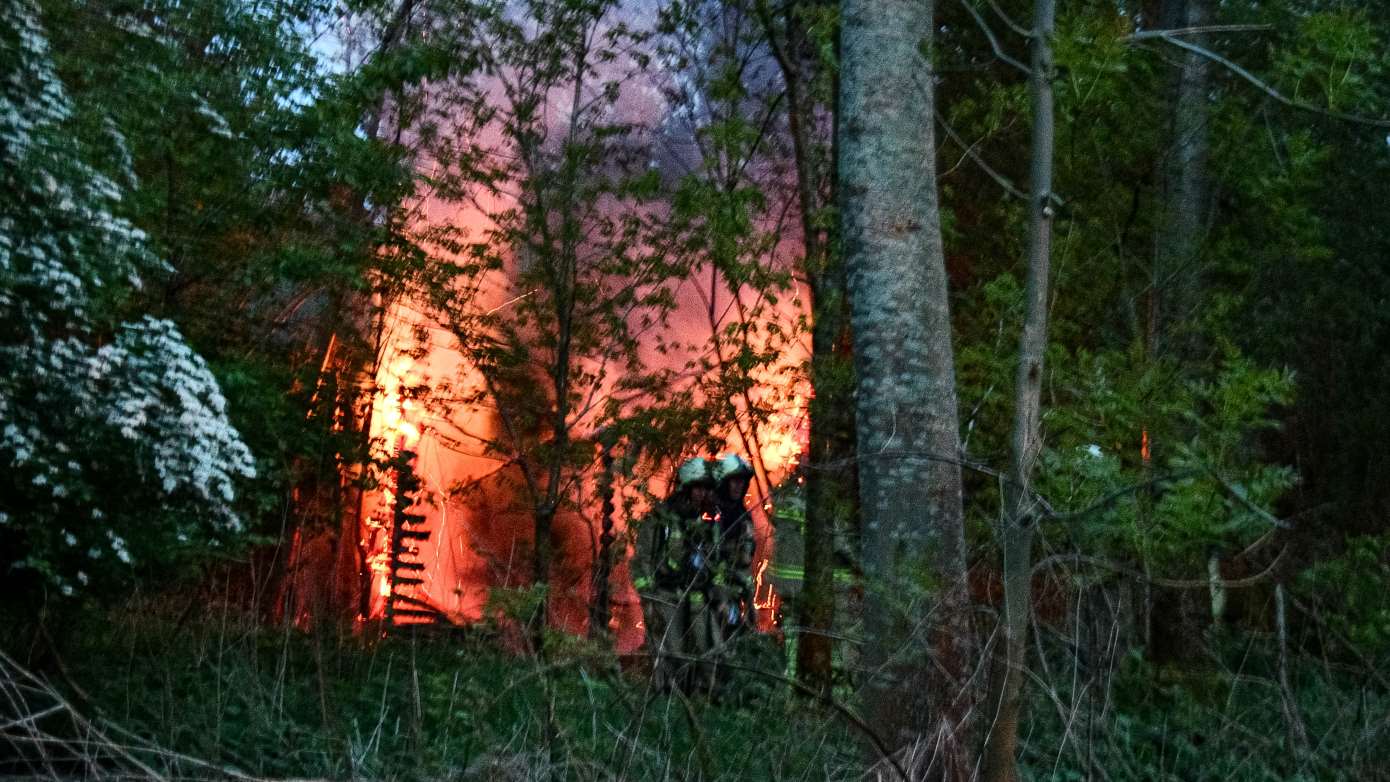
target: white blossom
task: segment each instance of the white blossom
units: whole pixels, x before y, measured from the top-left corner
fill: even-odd
[[[238,482],[255,476],[253,457],[227,416],[227,402],[206,362],[188,345],[173,322],[146,316],[120,325],[98,318],[106,303],[138,284],[142,274],[168,268],[145,246],[146,235],[120,214],[123,181],[134,182],[133,164],[121,133],[108,121],[105,133],[117,150],[116,180],[90,166],[68,122],[74,110],[56,72],[34,0],[0,0],[0,16],[11,30],[0,41],[0,193],[0,382],[0,465],[19,474],[19,483],[37,487],[27,506],[37,509],[14,521],[26,524],[78,523],[64,505],[69,497],[95,498],[87,524],[104,526],[116,559],[128,564],[134,561],[123,533],[171,537],[182,532],[170,519],[176,514],[207,521],[223,532],[242,528],[234,506]],[[232,135],[225,119],[199,97],[197,111],[218,135]],[[99,480],[119,484],[123,499],[102,506]],[[75,547],[83,531],[62,530],[61,540]],[[86,552],[92,560],[103,559],[103,552],[96,546]],[[43,550],[22,555],[44,563]],[[72,585],[52,576],[68,593]],[[134,508],[125,505],[132,496],[139,498]],[[0,513],[0,524],[13,521]]]

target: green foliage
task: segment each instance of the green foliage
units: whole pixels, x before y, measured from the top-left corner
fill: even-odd
[[[1079,356],[1077,375],[1063,374],[1071,368],[1058,356],[1061,367],[1053,369],[1077,403],[1054,409],[1038,487],[1066,521],[1068,533],[1080,551],[1128,560],[1137,558],[1164,572],[1196,572],[1211,550],[1235,552],[1272,528],[1269,510],[1295,482],[1290,468],[1264,462],[1251,438],[1275,425],[1270,412],[1288,402],[1293,380],[1288,374],[1261,369],[1232,352],[1212,381],[1193,380],[1175,388],[1167,381],[1173,367],[1159,365],[1135,376],[1126,355]],[[1142,458],[1146,431],[1153,456],[1147,465]]]
[[[1383,731],[1363,730],[1362,720],[1386,706],[1390,693],[1363,688],[1364,679],[1355,673],[1328,667],[1313,654],[1294,657],[1291,678],[1295,685],[1296,705],[1310,733],[1320,739],[1310,754],[1301,755],[1289,745],[1275,673],[1276,660],[1270,647],[1253,643],[1222,647],[1217,668],[1197,671],[1159,671],[1134,654],[1122,660],[1111,677],[1099,670],[1078,698],[1056,691],[1057,701],[1041,696],[1031,699],[1031,731],[1022,750],[1024,778],[1093,779],[1101,768],[1111,780],[1352,780],[1385,778],[1377,757],[1387,749]],[[1101,700],[1085,693],[1100,687],[1110,694]]]
[[[1310,14],[1296,22],[1297,28],[1289,46],[1280,48],[1274,55],[1272,65],[1279,77],[1279,85],[1291,99],[1308,102],[1334,111],[1357,111],[1366,104],[1372,90],[1369,85],[1383,77],[1387,63],[1380,41],[1380,34],[1363,10],[1339,9]]]
[[[1390,594],[1385,587],[1390,571],[1387,553],[1390,549],[1390,535],[1383,534],[1375,536],[1361,536],[1348,540],[1346,550],[1338,557],[1319,563],[1300,574],[1297,582],[1299,593],[1308,595],[1320,607],[1320,617],[1340,642],[1371,656],[1371,662],[1381,664],[1386,651],[1390,649]]]
[[[156,2],[134,9],[54,1],[41,4],[51,29],[58,72],[73,89],[75,135],[96,151],[107,174],[125,184],[124,212],[167,264],[127,306],[149,308],[174,321],[209,362],[227,396],[228,411],[256,458],[258,476],[243,501],[253,528],[279,531],[288,496],[296,486],[302,495],[336,492],[341,468],[368,460],[365,438],[350,425],[360,370],[374,359],[372,291],[386,301],[403,289],[437,286],[457,272],[426,252],[421,242],[447,243],[448,235],[417,237],[408,230],[403,203],[417,185],[408,150],[363,132],[378,126],[386,93],[442,69],[437,58],[410,47],[372,58],[356,70],[336,74],[327,48],[314,46],[335,8],[319,0]],[[300,502],[308,524],[334,524],[333,499],[323,497],[313,509]],[[468,67],[462,56],[449,67]]]
[[[518,17],[501,3],[475,8],[474,26],[453,28],[461,47],[475,47],[481,70],[444,80],[430,98],[430,112],[448,117],[447,123],[419,125],[424,147],[437,163],[436,193],[458,209],[456,232],[467,235],[471,265],[453,294],[440,298],[437,311],[466,359],[463,373],[479,373],[482,380],[459,378],[468,391],[465,403],[485,412],[497,434],[484,440],[489,454],[519,465],[528,501],[538,520],[575,503],[573,488],[594,468],[592,431],[621,432],[636,450],[670,422],[653,421],[644,411],[669,380],[669,371],[647,366],[641,345],[649,332],[663,328],[675,302],[669,283],[681,271],[651,245],[647,215],[661,182],[646,167],[646,142],[637,123],[621,118],[620,103],[650,58],[640,53],[646,37],[616,18],[615,4],[535,0]],[[479,303],[474,294],[481,289],[496,297]]]
[[[118,596],[141,566],[166,579],[255,539],[241,530],[279,531],[289,503],[300,526],[337,523],[345,468],[372,460],[360,419],[363,372],[377,360],[376,327],[385,307],[409,297],[443,312],[483,384],[428,403],[496,408],[490,453],[522,467],[535,512],[573,505],[595,461],[589,431],[614,438],[623,479],[639,484],[685,449],[719,449],[731,429],[752,442],[809,369],[791,359],[812,324],[785,316],[787,302],[834,263],[795,260],[787,97],[765,35],[782,33],[807,69],[811,105],[833,105],[838,8],[818,1],[789,8],[674,2],[658,9],[655,34],[640,31],[613,1],[437,2],[401,23],[394,3],[354,0],[348,54],[371,53],[341,73],[315,35],[338,11],[328,0],[153,0],[135,5],[9,0],[0,37],[1,96],[0,317],[0,544],[34,584]],[[1153,669],[1137,654],[1104,679],[1086,647],[1039,644],[1089,680],[1075,704],[1059,691],[1035,694],[1025,759],[1035,777],[1084,778],[1100,763],[1112,778],[1369,778],[1384,750],[1385,693],[1356,680],[1390,643],[1384,549],[1390,363],[1378,359],[1390,334],[1390,232],[1368,210],[1387,201],[1390,164],[1382,131],[1317,112],[1390,116],[1384,20],[1340,2],[1215,4],[1216,23],[1249,25],[1198,39],[1303,107],[1296,110],[1216,63],[1201,97],[1209,138],[1191,312],[1160,318],[1174,284],[1156,268],[1175,139],[1173,84],[1183,51],[1132,32],[1154,28],[1153,9],[1087,1],[1064,8],[1056,37],[1057,209],[1042,461],[1034,488],[1048,504],[1038,540],[1049,552],[1108,563],[1115,572],[1203,578],[1210,555],[1243,551],[1292,518],[1300,568],[1289,591],[1313,607],[1293,631],[1293,690],[1319,746],[1299,759],[1267,727],[1283,711],[1275,655],[1248,626],[1211,634],[1215,668]],[[434,778],[536,771],[573,778],[829,774],[846,754],[844,730],[816,749],[817,727],[772,678],[740,677],[736,710],[653,699],[586,641],[546,634],[547,660],[564,674],[505,659],[497,640],[339,647],[328,639],[122,617],[112,636],[92,628],[63,650],[100,707],[167,745],[263,774]],[[1026,208],[1007,191],[1027,186],[1027,87],[961,6],[937,6],[942,182],[967,467],[1007,464]],[[485,632],[505,638],[545,603],[545,586],[494,592]],[[982,469],[966,475],[976,540],[999,516],[998,476]],[[1005,50],[1021,58],[1027,44],[1006,21],[1028,19],[1027,2],[979,4]],[[817,115],[810,152],[820,202],[832,201],[831,117]],[[817,416],[854,388],[850,362],[817,364]],[[704,321],[671,335],[679,285],[704,295]],[[780,650],[761,637],[738,651],[751,667],[781,670]],[[480,220],[420,220],[425,198],[468,210]],[[833,245],[833,207],[808,220]],[[627,516],[648,498],[623,494]],[[795,526],[806,508],[779,504]],[[660,93],[638,111],[624,101]]]
[[[31,588],[55,588],[67,596],[79,590],[102,594],[131,580],[136,560],[146,567],[169,566],[188,549],[217,544],[245,529],[236,494],[255,473],[251,455],[227,415],[227,401],[202,356],[188,345],[176,323],[147,314],[135,292],[167,268],[151,251],[149,238],[123,212],[133,173],[121,133],[107,124],[101,144],[81,137],[78,109],[55,65],[48,31],[36,8],[25,0],[12,0],[0,12],[8,23],[0,42],[0,184],[8,195],[0,205],[0,461],[0,539],[4,584],[22,598],[35,596]],[[98,169],[102,148],[115,160],[111,172]]]
[[[526,623],[544,603],[548,587],[545,583],[526,587],[494,588],[490,589],[484,615],[499,622]]]
[[[773,63],[755,59],[764,30],[739,8],[673,1],[663,8],[654,44],[660,59],[672,65],[673,77],[663,91],[672,116],[672,136],[689,138],[693,149],[676,162],[688,173],[672,178],[667,204],[653,233],[699,298],[702,323],[671,342],[671,350],[689,356],[681,370],[697,381],[676,403],[700,408],[698,435],[711,441],[700,444],[714,451],[725,446],[714,433],[733,433],[755,463],[762,458],[756,445],[760,432],[777,412],[788,407],[806,368],[787,360],[810,325],[788,314],[802,311],[800,300],[786,301],[794,293],[793,266],[782,257],[787,232],[781,223],[793,191],[785,165],[786,141],[774,131],[786,109],[767,85]]]

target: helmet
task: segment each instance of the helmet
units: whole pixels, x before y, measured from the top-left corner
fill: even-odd
[[[728,479],[738,477],[751,478],[754,474],[753,468],[747,461],[737,454],[728,454],[718,460],[713,470],[713,477],[715,481],[721,483]]]
[[[685,489],[695,485],[704,484],[708,485],[713,483],[714,479],[710,474],[709,466],[706,460],[700,457],[693,457],[680,465],[677,472],[677,485],[679,489]]]

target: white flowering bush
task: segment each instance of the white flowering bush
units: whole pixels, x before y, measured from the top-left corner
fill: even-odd
[[[213,539],[242,529],[236,508],[238,482],[255,476],[254,459],[227,417],[226,402],[211,371],[171,321],[124,312],[142,273],[158,273],[162,266],[147,249],[143,233],[118,213],[123,190],[115,181],[86,163],[82,149],[65,130],[73,108],[55,72],[38,12],[31,0],[0,0],[0,181],[0,356],[0,537],[7,576],[16,568],[31,568],[68,593],[148,559],[156,560],[196,539]],[[118,178],[134,181],[129,169]]]

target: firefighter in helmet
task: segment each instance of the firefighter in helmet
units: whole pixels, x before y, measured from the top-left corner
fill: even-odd
[[[745,630],[752,621],[755,594],[752,570],[756,547],[751,516],[744,503],[754,472],[748,461],[736,454],[728,454],[717,460],[713,470],[715,485],[714,501],[716,508],[716,559],[713,569],[710,596],[722,621],[725,636],[730,637]]]
[[[690,658],[702,658],[718,644],[717,623],[710,617],[705,598],[711,575],[711,563],[715,550],[715,529],[714,480],[709,462],[698,457],[683,462],[677,472],[677,489],[640,523],[633,566],[634,584],[642,600],[647,648],[653,660],[654,685],[662,691],[675,687],[693,690],[712,682],[712,672],[699,662],[692,665]]]

